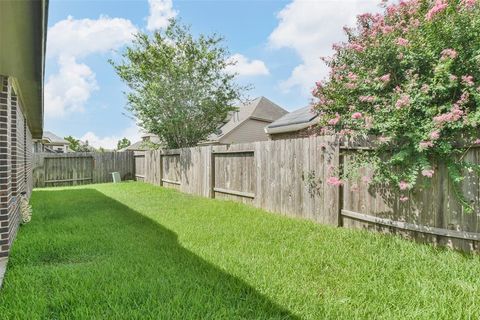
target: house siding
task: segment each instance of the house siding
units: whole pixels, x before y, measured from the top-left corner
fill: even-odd
[[[16,95],[8,76],[0,76],[0,257],[8,256],[12,244],[17,232],[20,221],[20,210],[19,203],[20,196],[24,193],[30,196],[32,188],[32,136],[23,113],[21,103]]]
[[[221,144],[244,143],[259,141],[263,141],[270,140],[268,136],[265,132],[265,127],[270,123],[268,122],[251,119],[247,119],[241,124],[227,135],[219,140]]]
[[[308,128],[304,129],[295,131],[287,132],[272,134],[269,135],[270,140],[280,140],[287,139],[304,138],[312,135],[313,133],[311,129]]]

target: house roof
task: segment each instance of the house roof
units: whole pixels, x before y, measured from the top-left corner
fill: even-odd
[[[218,133],[210,135],[207,140],[207,142],[215,142],[219,141],[233,131],[246,120],[251,119],[267,122],[272,122],[289,112],[282,108],[268,99],[262,96],[239,106],[237,111],[231,113],[229,120],[220,128]]]
[[[52,144],[68,144],[70,143],[66,140],[60,137],[49,131],[44,131],[43,134],[42,140]]]
[[[297,131],[308,127],[318,122],[318,114],[311,110],[310,105],[287,114],[275,121],[268,125],[265,129],[266,133],[271,134],[288,132]]]
[[[141,140],[134,143],[127,147],[121,149],[118,151],[125,151],[129,150],[134,151],[145,151],[149,149],[145,146],[145,141],[143,140]]]
[[[33,138],[38,139],[42,137],[43,125],[43,99],[45,55],[48,11],[48,0],[40,0],[36,1],[0,1],[0,74],[9,76],[16,94],[20,98],[22,110],[25,116]]]

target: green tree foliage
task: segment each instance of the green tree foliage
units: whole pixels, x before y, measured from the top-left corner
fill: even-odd
[[[127,84],[129,89],[127,93],[128,108],[141,126],[148,132],[158,135],[169,148],[187,147],[196,145],[200,141],[205,140],[211,133],[215,132],[227,117],[229,112],[235,110],[234,105],[241,97],[243,88],[235,83],[236,74],[228,72],[228,67],[236,63],[230,60],[228,52],[222,45],[223,38],[216,35],[201,35],[195,38],[191,34],[189,28],[171,19],[169,26],[163,31],[157,31],[151,37],[141,33],[137,34],[133,44],[124,50],[122,62],[110,61],[121,79]]]
[[[131,144],[130,140],[125,137],[123,138],[117,142],[117,150],[120,150],[125,148],[131,145]]]
[[[88,141],[87,141],[84,143],[77,139],[72,136],[68,136],[63,139],[67,140],[69,143],[69,147],[72,151],[77,152],[90,152],[95,151],[93,147],[89,146]]]

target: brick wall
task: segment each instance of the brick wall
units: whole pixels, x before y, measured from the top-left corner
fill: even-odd
[[[32,146],[32,138],[25,118],[22,112],[22,106],[8,77],[0,75],[0,257],[7,256],[10,249],[18,228],[20,220],[19,203],[20,196],[24,193],[30,195],[32,187],[32,174],[31,170]]]

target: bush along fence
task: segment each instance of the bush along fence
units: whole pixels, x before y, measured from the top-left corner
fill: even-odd
[[[365,170],[357,181],[351,181],[335,186],[326,182],[332,175],[333,168],[348,168],[352,155],[369,147],[340,143],[338,138],[331,136],[296,139],[270,141],[224,146],[209,146],[170,150],[149,151],[135,154],[136,179],[152,184],[175,188],[183,192],[212,198],[229,199],[253,205],[269,211],[312,220],[324,224],[396,233],[423,242],[447,246],[466,251],[480,251],[480,196],[479,179],[472,173],[464,172],[467,176],[462,185],[463,191],[475,209],[474,213],[466,213],[456,199],[455,191],[446,174],[446,168],[439,164],[429,186],[412,190],[408,201],[402,202],[397,191],[386,187],[373,187],[364,181],[371,173]],[[480,148],[471,148],[465,157],[474,162],[480,162]]]
[[[86,153],[67,153],[63,154],[43,153],[36,153],[33,157],[33,182],[35,188],[58,186],[80,185],[84,184],[112,182],[112,172],[119,172],[122,180],[130,180],[134,179],[134,175],[135,165],[132,151],[124,152]]]

